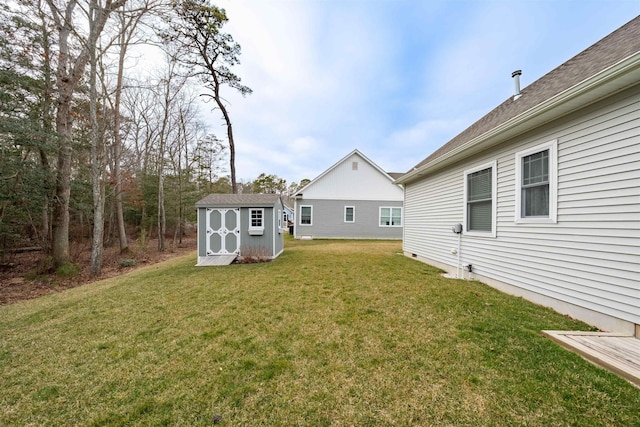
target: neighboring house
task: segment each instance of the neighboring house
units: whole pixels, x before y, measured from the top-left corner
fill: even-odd
[[[403,191],[401,187],[393,183],[394,179],[356,149],[313,180],[295,195],[295,207],[296,219],[294,231],[295,238],[344,238],[367,239],[402,239],[402,217]]]
[[[640,335],[640,147],[640,16],[528,86],[440,148],[395,182],[405,185],[404,251],[406,255],[439,267],[453,274],[458,271],[458,261],[468,269],[463,273],[504,291],[550,307],[603,329]],[[451,231],[456,223],[462,224],[461,236]]]
[[[295,222],[295,214],[294,216],[295,208],[294,210],[295,201],[289,198],[285,198],[283,201],[284,208],[283,213],[283,220],[285,225],[293,225]]]
[[[228,260],[227,264],[231,262],[239,255],[245,256],[256,255],[261,257],[274,258],[282,253],[284,246],[284,237],[285,225],[283,221],[283,205],[279,195],[275,194],[212,194],[205,197],[196,203],[198,222],[198,265],[211,265],[220,264],[222,259]]]

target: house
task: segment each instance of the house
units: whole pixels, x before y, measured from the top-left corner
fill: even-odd
[[[196,203],[198,227],[198,266],[208,265],[229,264],[238,256],[256,256],[273,259],[282,253],[284,246],[284,237],[285,225],[283,221],[283,205],[279,195],[275,194],[212,194],[205,197]]]
[[[516,94],[441,147],[397,180],[405,189],[403,249],[406,255],[439,267],[453,274],[477,279],[506,292],[523,297],[606,330],[640,335],[640,152],[640,16],[520,91],[516,79]]]
[[[284,225],[288,226],[293,225],[295,221],[295,217],[294,213],[295,211],[294,207],[295,201],[289,197],[283,199],[283,217]]]
[[[402,239],[402,221],[403,189],[394,183],[394,178],[357,150],[354,150],[310,182],[295,195],[295,203],[296,221],[293,234],[297,238]]]

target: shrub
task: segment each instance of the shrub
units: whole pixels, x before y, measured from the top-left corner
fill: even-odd
[[[67,278],[76,276],[80,270],[79,266],[70,262],[65,262],[56,269],[56,275],[59,277]]]
[[[247,246],[241,248],[241,255],[236,258],[235,263],[241,264],[246,263],[258,263],[267,262],[271,261],[270,252],[266,247],[260,246]]]
[[[131,267],[136,265],[138,261],[135,259],[121,259],[119,262],[119,266],[123,268],[127,267]]]

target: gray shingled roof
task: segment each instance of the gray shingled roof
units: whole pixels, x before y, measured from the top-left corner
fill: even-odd
[[[196,203],[196,206],[217,207],[231,207],[250,206],[254,207],[261,206],[273,206],[281,197],[277,194],[210,194]]]
[[[387,172],[388,175],[395,180],[396,179],[397,179],[403,175],[405,174],[402,172],[399,173],[395,172]]]
[[[488,132],[515,117],[587,79],[630,56],[640,51],[640,15],[620,28],[523,89],[520,98],[514,101],[511,97],[419,163],[413,169],[418,168],[440,157],[474,139]]]

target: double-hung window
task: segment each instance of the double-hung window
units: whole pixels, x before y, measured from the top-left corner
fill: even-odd
[[[256,235],[262,235],[264,231],[264,209],[258,208],[250,208],[249,211],[249,234]]]
[[[355,222],[355,207],[353,206],[345,206],[344,213],[344,222],[347,223],[351,223]]]
[[[402,227],[402,207],[380,207],[379,214],[379,225],[382,227]]]
[[[465,227],[465,231],[474,234],[495,236],[496,196],[496,169],[497,165],[495,161],[469,170],[465,171],[464,176],[464,183],[465,217],[464,221]]]
[[[308,205],[304,205],[300,207],[300,225],[312,225],[312,206]]]
[[[556,140],[516,153],[515,157],[516,169],[516,199],[515,218],[516,222],[538,222],[555,223],[557,218],[556,207],[557,147],[557,141]]]

